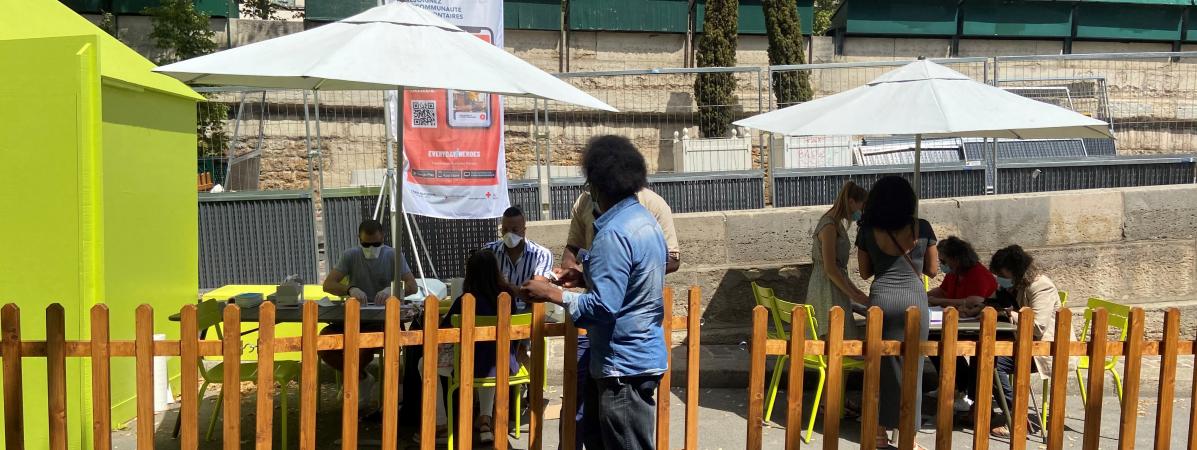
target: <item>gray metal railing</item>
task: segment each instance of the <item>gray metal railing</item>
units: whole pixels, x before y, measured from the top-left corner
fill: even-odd
[[[1081,164],[1072,160],[1044,160],[998,161],[996,193],[1003,194],[1108,188],[1151,186],[1175,184],[1187,184],[1197,182],[1197,159],[1191,156],[1178,157],[1151,157],[1087,159]]]
[[[298,275],[306,282],[317,282],[317,252],[311,210],[314,204],[308,192],[274,191],[267,192],[200,194],[198,207],[199,225],[199,282],[201,288],[213,288],[229,284],[273,284],[281,282],[289,275]]]
[[[815,169],[792,169],[780,170],[774,175],[775,195],[773,203],[775,207],[787,207],[831,204],[846,181],[852,181],[867,189],[880,178],[894,174],[911,180],[913,172],[910,166],[881,166],[863,167],[851,167]],[[980,167],[958,164],[924,165],[921,178],[920,198],[943,198],[947,197],[984,195],[986,190],[985,171]]]

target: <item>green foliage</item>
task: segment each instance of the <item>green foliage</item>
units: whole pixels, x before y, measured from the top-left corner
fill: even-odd
[[[197,103],[197,157],[202,158],[224,157],[229,141],[229,137],[225,125],[229,112],[229,107],[224,103],[211,101],[210,96],[204,96],[209,98],[209,102]]]
[[[726,0],[707,0],[704,21],[704,32],[698,42],[697,61],[699,67],[728,67],[735,66],[738,29],[738,2]],[[733,73],[701,73],[696,76],[695,87],[695,96],[698,107],[699,127],[703,136],[710,138],[727,136],[733,113],[735,81]]]
[[[257,18],[263,20],[269,20],[274,19],[274,14],[279,10],[278,6],[274,4],[272,0],[243,0],[243,10],[247,16]]]
[[[823,35],[830,29],[832,17],[843,0],[815,0],[814,5],[813,35]]]
[[[119,39],[118,34],[118,28],[116,22],[116,16],[110,12],[102,11],[101,14],[101,20],[98,27],[105,32],[115,38]]]
[[[192,0],[160,0],[159,6],[145,9],[145,13],[151,16],[153,27],[150,36],[163,53],[157,60],[157,64],[164,64],[212,53],[218,48],[214,40],[215,34],[210,27],[210,17],[195,8]]]
[[[803,39],[795,0],[764,0],[763,4],[768,40],[768,56],[770,65],[788,65],[805,63]],[[773,72],[772,86],[779,106],[782,107],[809,100],[813,96],[808,71]]]

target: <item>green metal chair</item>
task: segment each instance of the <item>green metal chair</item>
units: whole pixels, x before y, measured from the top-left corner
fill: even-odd
[[[769,339],[789,340],[789,334],[784,326],[790,323],[792,317],[790,313],[795,307],[803,307],[806,311],[808,319],[808,337],[813,340],[817,340],[818,321],[811,305],[792,303],[776,297],[771,288],[764,288],[753,282],[752,287],[756,303],[767,308],[770,312],[774,327],[768,333]],[[826,378],[828,366],[825,355],[805,355],[803,362],[805,368],[817,370],[819,374],[814,401],[811,405],[808,426],[803,440],[807,443],[811,442],[817,409],[821,400]],[[770,421],[780,382],[783,369],[788,361],[789,355],[780,355],[776,361],[768,390],[768,398],[766,406],[765,420]],[[864,361],[851,358],[844,358],[843,363],[843,371],[858,371],[864,369]],[[791,374],[791,376],[802,376],[799,374]]]
[[[460,344],[454,344],[453,369],[447,392],[446,411],[448,440],[447,448],[454,448],[455,429],[454,422],[455,417],[453,408],[452,393],[460,387]],[[528,386],[531,382],[531,374],[528,367],[521,366],[516,374],[508,377],[508,388]],[[514,434],[517,439],[521,437],[522,415],[522,392],[517,392],[514,396],[515,406],[513,413],[515,425]],[[485,378],[474,378],[474,388],[498,388],[498,381],[495,376]],[[532,321],[532,313],[511,315],[510,326],[530,325]],[[497,316],[475,316],[475,327],[486,327],[497,326]],[[453,327],[460,328],[461,315],[452,315],[451,320]],[[473,405],[461,405],[462,408],[468,408],[472,410]],[[503,356],[496,354],[496,359]],[[498,439],[506,437],[494,436]]]
[[[1130,307],[1098,298],[1090,298],[1084,314],[1085,318],[1079,341],[1084,342],[1088,339],[1092,318],[1093,311],[1097,308],[1104,308],[1108,313],[1108,326],[1113,327],[1119,332],[1119,341],[1124,342],[1127,337],[1129,322]],[[1114,381],[1117,394],[1121,402],[1123,395],[1123,389],[1121,377],[1116,368],[1117,356],[1106,358],[1104,365],[1104,370],[1110,373]],[[1086,356],[1080,356],[1077,366],[1076,373],[1083,401],[1087,402],[1087,392],[1084,386],[1082,373],[1090,368],[1090,359]],[[1096,332],[1108,332],[1108,330],[1092,330]]]
[[[280,423],[282,448],[287,448],[288,436],[288,386],[290,382],[298,380],[301,373],[300,361],[275,361],[274,366],[274,379],[280,386],[279,390],[281,413]],[[197,327],[200,331],[202,340],[210,329],[215,331],[217,339],[223,339],[223,332],[221,326],[223,319],[223,310],[227,303],[212,300],[199,303],[197,310]],[[201,357],[199,371],[203,381],[198,398],[202,399],[209,386],[213,384],[225,384],[223,368],[224,360],[207,360]],[[240,373],[235,385],[241,382],[256,382],[258,366],[257,361],[239,361]],[[222,388],[212,412],[205,436],[206,441],[210,441],[214,432],[217,419],[223,406],[224,392]],[[177,421],[174,436],[178,436],[181,423]]]
[[[1047,425],[1047,414],[1049,409],[1050,391],[1050,380],[1047,376],[1043,376],[1042,385],[1042,403],[1039,412],[1041,431],[1046,433]],[[1066,307],[1069,295],[1067,291],[1058,291],[1061,308]]]

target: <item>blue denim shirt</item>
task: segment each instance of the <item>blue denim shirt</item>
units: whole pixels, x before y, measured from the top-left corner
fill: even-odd
[[[620,377],[663,374],[668,368],[667,354],[663,344],[663,295],[666,260],[666,243],[657,220],[633,197],[625,199],[601,215],[595,223],[596,233],[591,249],[582,259],[586,279],[589,289],[586,293],[565,292],[563,301],[576,326],[586,329],[590,340],[590,375],[596,378]]]

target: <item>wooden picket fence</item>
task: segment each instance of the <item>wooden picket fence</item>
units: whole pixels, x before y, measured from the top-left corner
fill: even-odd
[[[1015,401],[1010,407],[1011,450],[1026,449],[1032,356],[1052,356],[1046,449],[1063,449],[1065,408],[1070,357],[1088,356],[1090,360],[1084,413],[1083,450],[1097,450],[1099,446],[1106,356],[1124,356],[1124,390],[1118,434],[1118,449],[1135,449],[1142,355],[1161,355],[1154,448],[1158,450],[1171,448],[1177,356],[1194,354],[1194,341],[1179,341],[1180,313],[1175,307],[1166,311],[1162,341],[1144,341],[1144,311],[1133,307],[1129,317],[1129,332],[1125,342],[1110,342],[1104,331],[1094,332],[1087,342],[1072,342],[1072,313],[1062,308],[1056,314],[1055,342],[1033,341],[1034,312],[1029,308],[1021,308],[1015,341],[996,341],[996,313],[991,307],[982,311],[979,341],[957,341],[959,316],[954,308],[945,309],[941,341],[920,341],[920,312],[913,306],[906,311],[905,341],[882,341],[882,310],[872,306],[868,312],[865,341],[843,341],[844,311],[837,306],[831,310],[827,341],[808,340],[806,311],[800,306],[792,310],[790,341],[768,339],[768,309],[757,305],[753,313],[746,449],[761,449],[763,400],[766,355],[789,355],[789,374],[802,374],[804,355],[826,355],[828,376],[825,386],[825,411],[839,411],[842,405],[843,357],[863,356],[865,363],[860,438],[860,449],[875,449],[878,421],[881,356],[903,356],[899,449],[913,450],[919,424],[915,423],[913,411],[917,394],[918,359],[924,356],[951,355],[977,358],[976,411],[992,410],[994,356],[1013,356],[1015,360]],[[935,441],[936,450],[952,449],[953,407],[955,384],[955,357],[941,358]],[[802,445],[803,376],[790,376],[787,388],[786,449],[797,449]],[[839,414],[825,414],[823,421],[824,449],[838,449],[840,430]],[[1197,449],[1197,408],[1192,409],[1187,432],[1187,449]],[[1091,330],[1107,330],[1108,313],[1100,308],[1093,312]],[[991,445],[989,432],[975,432],[971,448],[985,450]],[[974,430],[990,430],[990,415],[976,414]],[[1193,387],[1193,401],[1197,405],[1197,386]]]
[[[316,449],[318,350],[344,350],[345,373],[358,373],[360,349],[381,349],[383,354],[382,449],[397,448],[401,347],[423,346],[423,374],[436,373],[438,344],[460,343],[461,373],[473,373],[474,343],[494,341],[499,354],[504,354],[512,340],[531,339],[529,449],[543,449],[545,336],[565,336],[563,415],[576,409],[576,352],[579,329],[570,324],[546,324],[543,304],[533,304],[531,326],[475,327],[474,298],[463,296],[461,328],[438,329],[438,320],[425,320],[422,330],[401,331],[400,300],[391,297],[385,305],[385,332],[360,332],[360,305],[355,299],[345,302],[345,330],[343,335],[318,335],[318,307],[313,301],[303,304],[302,336],[274,337],[276,307],[268,302],[260,306],[259,319],[255,449],[269,449],[272,445],[275,353],[301,352],[299,449]],[[196,305],[182,307],[180,340],[154,341],[154,309],[146,304],[136,309],[135,340],[110,340],[109,309],[102,303],[91,308],[91,340],[66,341],[64,307],[55,303],[46,308],[46,341],[21,340],[20,308],[10,303],[0,310],[0,355],[2,359],[5,449],[24,449],[22,365],[23,358],[45,358],[47,364],[50,449],[67,450],[66,358],[91,358],[91,371],[94,449],[111,449],[110,359],[134,357],[136,366],[137,449],[154,449],[154,406],[153,360],[155,356],[181,357],[181,362],[180,449],[198,449],[199,367],[201,356],[223,356],[224,360],[241,361],[242,337],[236,332],[225,333],[222,341],[199,340]],[[700,291],[691,287],[688,297],[688,316],[672,316],[672,291],[665,289],[665,314],[667,331],[687,331],[687,365],[684,449],[697,449],[697,428]],[[340,439],[343,449],[358,449],[358,385],[356,377],[344,377]],[[241,448],[241,394],[238,388],[226,389],[223,406],[223,449]],[[435,448],[435,377],[422,378],[421,449]],[[671,375],[666,370],[658,389],[657,448],[669,448],[670,399]],[[495,389],[494,449],[507,449],[509,389]],[[473,448],[473,408],[462,407],[456,419],[459,449]],[[224,330],[241,330],[239,307],[230,303],[223,311]],[[561,449],[573,449],[575,420],[561,420]],[[461,377],[459,403],[473,405],[473,377]],[[509,375],[508,358],[496,358],[498,385],[507,385]],[[497,323],[510,323],[510,301],[500,301]],[[223,374],[226,381],[239,379],[239,364],[225,364]],[[430,297],[424,302],[426,311],[438,311],[438,299]],[[666,351],[672,348],[672,332],[665,332]]]

